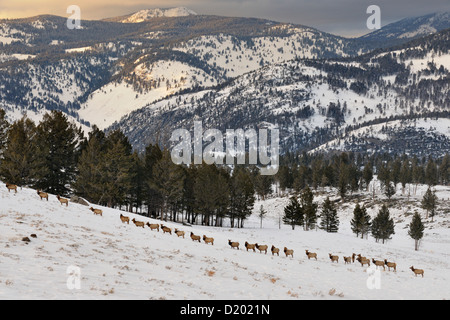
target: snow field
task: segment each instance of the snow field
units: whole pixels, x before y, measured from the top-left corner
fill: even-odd
[[[449,233],[443,218],[437,216],[433,230],[428,231],[420,250],[415,252],[412,240],[407,238],[401,224],[396,225],[396,235],[386,244],[377,243],[372,239],[357,239],[349,230],[351,205],[340,213],[341,225],[338,234],[328,234],[322,231],[304,231],[298,227],[293,231],[290,226],[278,225],[278,214],[287,202],[288,198],[273,198],[255,203],[255,214],[262,203],[268,212],[261,230],[259,218],[254,214],[246,221],[243,229],[219,228],[196,226],[190,227],[168,221],[164,225],[186,231],[185,238],[140,228],[122,223],[119,218],[121,213],[137,220],[153,223],[160,221],[109,208],[103,208],[103,216],[96,216],[86,206],[70,203],[68,207],[62,206],[53,194],[48,201],[40,200],[35,190],[24,188],[15,194],[2,187],[0,193],[0,299],[186,299],[190,300],[223,299],[277,300],[294,299],[449,299]],[[359,263],[344,265],[342,255],[350,256],[353,252],[378,259],[386,259],[397,262],[397,272],[380,271],[380,289],[369,289],[367,284],[370,274]],[[280,256],[244,250],[244,241],[280,247]],[[69,289],[67,282],[72,276],[66,272],[71,265],[80,268],[80,289]],[[194,242],[189,237],[191,230],[195,235],[215,237],[214,245]],[[412,265],[425,270],[425,278],[417,277],[408,268]],[[306,259],[305,249],[318,253],[318,261]],[[228,246],[228,239],[240,242],[240,250],[232,249]],[[284,246],[294,250],[294,257],[285,258],[283,251]],[[327,253],[339,255],[339,263],[331,263]],[[21,240],[33,233],[38,235],[27,244]]]

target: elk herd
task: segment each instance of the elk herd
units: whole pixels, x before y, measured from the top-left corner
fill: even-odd
[[[360,263],[362,267],[366,265],[370,266],[372,261],[376,268],[381,267],[385,270],[387,266],[389,271],[392,269],[395,273],[397,269],[397,264],[394,262],[390,262],[386,259],[382,260],[370,259],[359,254],[357,256],[354,252],[351,256],[343,256],[344,264],[350,264],[356,261]],[[162,230],[164,234],[168,233],[172,236],[172,229],[162,224],[152,224],[148,222],[138,221],[133,218],[131,221],[136,225],[134,226],[145,228],[145,225],[149,227],[151,231],[155,230],[158,232]],[[268,245],[261,245],[257,243],[251,244],[246,241],[244,245],[247,251],[251,250],[266,254],[269,248]],[[202,239],[205,244],[214,245],[214,238],[210,237],[197,235],[190,231],[190,237],[194,242],[198,241],[200,244]],[[309,250],[305,250],[308,260],[313,259],[317,261],[318,257],[317,253],[311,252]],[[416,276],[420,275],[424,277],[424,269],[417,269],[412,266],[409,268]],[[49,200],[49,196],[48,193],[37,190],[37,193],[41,200]],[[239,242],[228,240],[228,244],[230,248],[239,250]],[[339,263],[339,256],[329,253],[328,256],[332,264],[333,263]],[[283,251],[286,257],[292,256],[293,259],[294,250],[284,247]],[[68,206],[70,200],[62,198],[57,194],[57,198],[61,205]],[[17,194],[17,185],[5,183],[9,193],[12,189]],[[92,207],[88,208],[96,215],[102,216],[104,212],[100,209],[96,209]],[[272,254],[279,256],[280,249],[272,245],[270,249]],[[174,232],[178,237],[185,237],[185,232],[176,228],[175,227]],[[130,218],[120,214],[120,220],[124,223],[130,224]]]

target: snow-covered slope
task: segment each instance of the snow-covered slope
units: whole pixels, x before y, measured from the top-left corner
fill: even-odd
[[[446,118],[421,118],[412,120],[399,120],[389,121],[378,124],[366,126],[347,132],[338,138],[330,141],[312,150],[311,152],[328,152],[332,150],[371,153],[389,153],[393,150],[402,154],[425,156],[432,155],[436,157],[444,156],[447,151],[450,147],[450,119]]]
[[[439,12],[417,17],[409,17],[385,26],[382,28],[361,37],[362,39],[376,41],[385,41],[391,39],[407,40],[425,36],[450,28],[450,12]]]
[[[193,11],[184,7],[177,7],[175,8],[161,9],[157,8],[155,9],[151,9],[141,10],[131,15],[127,18],[120,21],[123,23],[138,23],[146,21],[153,18],[162,17],[181,17],[193,15],[197,14]]]
[[[339,233],[329,234],[319,230],[306,232],[298,228],[294,230],[284,224],[278,229],[278,216],[287,202],[288,198],[275,198],[255,203],[255,213],[262,203],[268,212],[261,230],[259,218],[255,214],[247,221],[243,229],[216,228],[197,226],[190,227],[167,222],[167,226],[186,231],[185,238],[136,227],[133,223],[123,225],[119,217],[121,213],[137,220],[154,223],[158,221],[112,209],[103,208],[103,216],[94,215],[88,207],[72,203],[67,207],[61,205],[53,194],[48,201],[40,200],[35,190],[25,188],[9,193],[2,182],[0,190],[0,299],[188,299],[197,300],[234,299],[266,300],[289,299],[449,299],[450,263],[448,247],[450,236],[447,217],[437,216],[434,223],[427,223],[426,235],[418,252],[414,251],[413,240],[409,239],[405,227],[412,217],[407,213],[417,207],[417,201],[426,188],[419,187],[417,194],[407,206],[396,206],[390,210],[396,221],[396,233],[387,244],[376,243],[373,239],[358,239],[351,233],[349,222],[354,204],[343,206],[339,211],[341,222]],[[354,252],[380,259],[388,259],[397,262],[397,272],[382,271],[378,274],[380,289],[369,289],[367,285],[374,273],[357,263],[344,265],[341,257]],[[281,249],[280,256],[244,250],[245,241],[276,246]],[[194,242],[189,238],[190,232],[215,238],[214,245]],[[449,187],[437,187],[437,197],[447,199],[450,195]],[[412,266],[425,269],[425,277],[416,277],[408,268]],[[307,260],[305,249],[318,253],[318,260]],[[228,239],[240,242],[240,250],[233,250],[228,245]],[[327,253],[339,254],[339,263],[331,264]],[[294,250],[293,258],[283,256],[284,246]],[[78,290],[75,274],[69,273],[77,268],[81,272]],[[379,206],[376,201],[369,213],[374,215]],[[324,194],[315,198],[320,202],[324,199]],[[22,237],[29,237],[30,243],[23,242]]]

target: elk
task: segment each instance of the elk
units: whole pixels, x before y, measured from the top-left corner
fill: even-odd
[[[393,268],[395,273],[396,271],[396,263],[392,262],[388,262],[386,258],[384,261],[386,266],[388,266],[388,270],[390,271],[390,268]]]
[[[385,263],[384,261],[376,260],[373,258],[372,257],[372,261],[375,266],[376,264],[376,268],[378,268],[378,266],[382,266],[385,272]]]
[[[293,259],[293,254],[294,250],[290,249],[287,249],[288,248],[284,247],[284,252],[287,258],[290,254]]]
[[[174,233],[179,237],[183,237],[184,239],[185,233],[186,232],[177,229],[175,228]]]
[[[317,253],[313,253],[308,251],[309,250],[305,250],[306,254],[308,258],[308,260],[312,258],[315,258],[317,261]]]
[[[332,255],[330,252],[329,255],[330,260],[331,258],[331,262],[332,262],[336,261],[338,264],[339,257],[335,255]]]
[[[203,239],[206,244],[211,243],[213,246],[214,244],[214,238],[210,237],[205,237],[207,236],[203,235]]]
[[[171,236],[172,232],[171,228],[167,227],[163,225],[161,225],[161,230],[162,228],[164,235],[166,232],[169,233]]]
[[[90,207],[90,209],[95,215],[99,215],[102,216],[103,211],[100,209],[95,209],[92,207]]]
[[[199,235],[195,235],[192,231],[190,234],[191,239],[194,241],[198,241],[200,243],[201,241],[201,237]]]
[[[272,245],[271,250],[273,256],[275,253],[279,256],[279,248],[276,248],[276,247]]]
[[[417,275],[422,275],[423,278],[424,276],[424,270],[422,269],[415,269],[412,265],[410,268],[414,273],[417,278]]]
[[[232,242],[232,241],[228,239],[228,244],[229,244],[231,248],[237,248],[239,251],[239,242]]]
[[[160,228],[159,224],[151,224],[148,222],[145,224],[152,230],[156,229],[159,233],[159,226]]]
[[[254,251],[255,253],[255,250],[256,244],[249,244],[246,240],[245,245],[245,246],[248,252],[249,249]]]
[[[37,190],[37,193],[41,199],[41,200],[45,198],[48,202],[48,193],[42,192],[39,190]]]
[[[136,221],[133,217],[132,221],[137,227],[141,227],[143,228],[145,227],[145,223],[141,221]]]
[[[17,193],[17,185],[6,183],[6,188],[8,189],[8,193],[9,192],[12,190],[16,191],[14,192]]]
[[[124,223],[126,222],[128,225],[130,220],[129,217],[124,216],[121,214],[120,213],[120,218],[123,224]]]
[[[266,245],[258,245],[257,243],[255,244],[256,248],[260,251],[261,254],[264,251],[266,255],[267,253],[268,246]]]
[[[361,257],[360,254],[356,260],[361,263],[361,266],[364,266],[366,263],[369,267],[370,265],[370,260],[365,257]]]
[[[62,198],[58,195],[57,194],[57,198],[61,204],[61,205],[66,204],[66,208],[68,205],[69,200],[67,199]]]
[[[344,263],[347,264],[351,264],[352,262],[352,257],[348,256],[350,257],[345,257],[344,255],[343,260],[344,258]]]

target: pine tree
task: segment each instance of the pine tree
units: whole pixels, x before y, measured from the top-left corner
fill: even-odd
[[[9,124],[7,120],[6,119],[6,114],[4,110],[2,109],[0,109],[0,160],[2,155],[2,150],[3,150],[6,144],[7,138],[7,131],[9,127]]]
[[[424,226],[421,219],[419,212],[415,212],[413,216],[412,221],[409,226],[409,229],[408,234],[411,238],[415,240],[415,250],[418,251],[419,243],[419,241],[423,238],[424,232]]]
[[[450,158],[449,154],[446,154],[442,160],[441,164],[439,167],[439,172],[440,180],[443,185],[447,185],[449,183],[450,179]]]
[[[251,214],[254,206],[255,198],[254,194],[255,192],[250,173],[244,167],[238,166],[233,172],[230,183],[230,205],[228,214],[230,218],[231,222],[231,227],[235,227],[235,219],[237,219],[237,226],[241,227],[244,220],[248,218]]]
[[[132,169],[133,165],[133,159],[129,145],[128,140],[116,139],[117,133],[113,132],[107,136],[107,150],[103,155],[101,166],[103,190],[101,201],[105,203],[109,207],[113,207],[127,205],[127,200],[130,196],[132,188],[132,181],[134,178]]]
[[[273,179],[272,176],[266,175],[257,174],[255,177],[254,182],[254,186],[256,193],[263,199],[261,200],[265,200],[266,196],[272,193],[272,183]]]
[[[159,145],[150,144],[145,148],[144,161],[144,170],[145,174],[144,179],[144,191],[145,195],[144,198],[144,202],[147,206],[147,215],[156,218],[159,210],[162,206],[161,199],[162,198],[159,193],[153,182],[156,178],[157,179],[161,177],[153,177],[153,169],[155,165],[162,157],[162,152]],[[193,192],[191,187],[191,192],[186,195],[188,197],[193,198]],[[193,201],[190,203],[191,207],[191,214]]]
[[[79,159],[77,167],[77,176],[72,186],[76,195],[86,199],[90,202],[99,204],[103,194],[103,183],[102,168],[103,154],[105,151],[105,137],[103,132],[99,135],[91,135]]]
[[[383,245],[386,240],[390,239],[393,234],[395,234],[394,229],[394,222],[392,218],[390,218],[390,213],[388,207],[385,205],[383,205],[379,212],[377,216],[373,219],[371,229],[373,237],[375,238],[377,242],[381,238]]]
[[[362,211],[360,206],[359,203],[357,203],[353,212],[353,218],[351,221],[351,227],[352,231],[356,234],[357,238],[361,232],[362,234]]]
[[[364,237],[364,235],[367,235],[371,229],[371,218],[367,211],[367,210],[364,205],[361,209],[361,216],[360,225],[361,239],[365,238]]]
[[[40,176],[46,174],[47,170],[45,163],[45,148],[39,148],[37,138],[37,129],[33,121],[24,116],[19,120],[13,123],[9,128],[7,132],[7,137],[2,156],[3,158],[0,164],[0,175],[3,181],[21,186],[34,186]]]
[[[323,204],[321,215],[321,224],[320,222],[321,229],[331,233],[334,233],[338,231],[339,224],[339,220],[337,214],[337,210],[333,202],[327,197]]]
[[[425,179],[426,183],[430,186],[433,186],[437,184],[438,171],[437,166],[433,159],[430,157],[425,170]]]
[[[37,127],[38,136],[38,140],[41,150],[46,150],[45,159],[45,166],[47,169],[46,173],[40,177],[36,185],[39,188],[55,194],[66,195],[70,191],[68,187],[75,179],[77,161],[79,156],[80,145],[82,141],[82,134],[81,129],[77,129],[76,125],[69,122],[67,116],[60,111],[53,111],[44,115],[43,119]]]
[[[387,196],[389,200],[395,195],[396,191],[396,189],[394,183],[389,180],[386,180],[385,183],[384,188],[384,192],[386,196]]]
[[[432,217],[432,222],[436,211],[437,204],[437,200],[436,191],[432,191],[430,187],[429,187],[422,200],[421,205],[422,203],[422,208],[426,210],[427,211],[426,218],[427,220],[429,215]]]
[[[371,162],[369,161],[364,167],[362,174],[362,177],[366,187],[366,191],[370,190],[369,189],[370,182],[372,181],[373,177],[373,167]]]
[[[296,225],[303,225],[304,221],[304,215],[296,196],[292,196],[290,199],[290,203],[284,208],[284,214],[283,219],[282,219],[285,224],[291,225],[292,229],[293,230],[294,230]]]
[[[167,220],[167,216],[171,209],[174,209],[177,203],[181,201],[183,196],[184,181],[185,177],[184,172],[181,167],[173,163],[171,159],[170,152],[165,149],[162,154],[162,158],[154,164],[152,173],[154,178],[151,181],[152,188],[156,190],[161,197],[161,220]]]
[[[300,197],[300,205],[304,215],[304,223],[305,221],[304,227],[306,231],[310,230],[315,228],[317,220],[317,210],[318,206],[317,204],[313,202],[314,198],[314,196],[310,188],[307,186],[303,191]]]
[[[344,199],[348,190],[348,183],[350,174],[348,165],[346,163],[342,162],[340,166],[339,173],[338,190],[340,195],[342,199]]]

